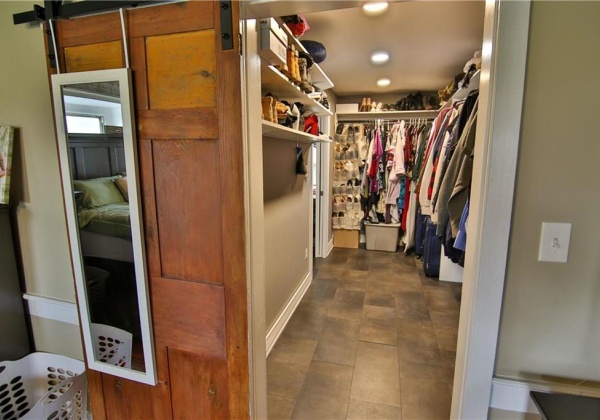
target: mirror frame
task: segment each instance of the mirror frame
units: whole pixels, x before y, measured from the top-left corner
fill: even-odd
[[[141,199],[138,178],[138,169],[137,146],[135,132],[132,122],[133,111],[131,79],[131,71],[127,69],[103,70],[52,75],[52,89],[64,201],[73,268],[74,272],[81,327],[87,359],[87,364],[90,369],[150,385],[156,385],[157,381],[150,307],[145,247],[142,232],[141,208],[139,204]],[[129,195],[130,219],[138,304],[145,368],[145,372],[125,368],[97,361],[93,349],[91,330],[90,307],[88,302],[83,259],[81,251],[77,214],[68,153],[68,136],[62,94],[64,86],[92,82],[115,82],[119,82],[119,87],[123,125],[123,138]]]

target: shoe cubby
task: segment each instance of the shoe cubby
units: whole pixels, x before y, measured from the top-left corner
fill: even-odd
[[[332,225],[334,229],[356,230],[360,230],[361,222],[363,218],[363,214],[361,202],[361,189],[360,185],[362,160],[360,158],[359,145],[360,141],[355,137],[362,134],[349,130],[346,126],[341,133],[336,133],[334,148],[334,172],[332,194],[333,198],[332,207]]]

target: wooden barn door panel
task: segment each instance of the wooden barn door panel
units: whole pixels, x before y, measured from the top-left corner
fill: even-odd
[[[90,398],[94,417],[100,419],[145,418],[248,418],[248,376],[246,275],[245,268],[240,67],[238,51],[238,4],[232,3],[234,49],[221,50],[220,6],[218,2],[198,1],[132,9],[125,12],[132,75],[144,226],[158,382],[154,387],[90,371]],[[62,70],[69,72],[122,67],[125,63],[118,12],[55,21]]]

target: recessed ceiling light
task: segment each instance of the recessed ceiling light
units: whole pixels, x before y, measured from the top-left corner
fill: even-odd
[[[377,16],[382,14],[386,12],[389,6],[388,2],[376,2],[372,1],[366,3],[362,6],[363,10],[364,13],[369,16]]]
[[[390,85],[391,83],[390,79],[386,78],[382,78],[378,80],[377,81],[377,85],[380,87],[386,87]]]
[[[380,64],[384,64],[388,62],[390,57],[388,52],[386,51],[375,51],[371,56],[371,62],[378,65]]]

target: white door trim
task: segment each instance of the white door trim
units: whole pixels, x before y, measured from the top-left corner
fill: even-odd
[[[508,249],[521,120],[529,27],[530,1],[487,0],[486,5],[478,120],[468,230],[468,237],[464,275],[451,415],[451,419],[487,419],[491,393]]]

